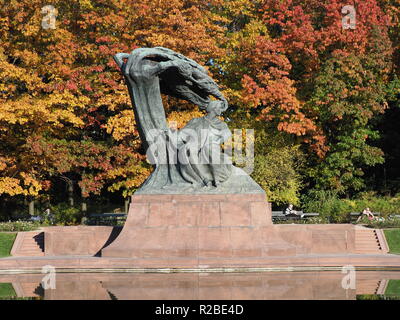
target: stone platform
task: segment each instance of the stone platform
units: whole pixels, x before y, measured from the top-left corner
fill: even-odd
[[[301,254],[340,253],[355,253],[355,230],[353,225],[272,225],[271,206],[265,199],[265,194],[257,194],[220,194],[198,195],[134,195],[126,223],[117,239],[101,251],[101,257],[123,257],[139,259],[161,259],[188,258],[194,261],[210,258],[241,259],[246,258],[261,259],[273,256],[295,256]]]
[[[272,225],[270,204],[266,202],[264,194],[211,194],[207,195],[133,195],[127,220],[121,233],[116,240],[102,251],[102,257],[164,258],[181,257],[239,257],[248,256],[259,257],[267,255],[267,248],[265,244],[262,228]]]
[[[43,228],[45,243],[43,257],[13,257],[0,259],[0,270],[39,270],[43,265],[50,264],[57,268],[78,270],[82,269],[143,270],[192,270],[196,271],[216,269],[225,271],[257,268],[327,267],[349,265],[365,267],[400,267],[400,256],[390,255],[385,250],[377,254],[360,254],[356,247],[357,227],[350,224],[324,224],[320,225],[304,224],[272,224],[271,207],[263,194],[153,195],[133,195],[127,220],[123,229],[99,226],[57,227]]]

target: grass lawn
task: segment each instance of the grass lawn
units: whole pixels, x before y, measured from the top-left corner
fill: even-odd
[[[400,229],[385,229],[384,232],[389,248],[390,253],[400,254]]]
[[[3,257],[10,256],[10,252],[16,236],[16,233],[0,233],[0,258]]]
[[[385,295],[400,296],[400,280],[389,280],[387,287],[385,291]]]
[[[11,283],[0,283],[0,298],[8,298],[15,297],[16,295],[16,293]]]

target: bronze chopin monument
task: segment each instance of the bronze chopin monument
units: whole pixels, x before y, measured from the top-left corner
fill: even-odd
[[[221,146],[231,135],[229,128],[219,117],[228,107],[228,103],[216,84],[208,75],[206,70],[196,62],[169,49],[157,47],[136,49],[129,54],[119,53],[114,57],[124,76],[131,99],[141,140],[147,152],[148,159],[154,164],[154,171],[133,196],[127,220],[121,233],[115,241],[102,250],[102,256],[113,257],[128,257],[142,259],[157,258],[168,265],[165,259],[186,258],[198,260],[204,257],[222,257],[231,258],[249,255],[253,257],[261,257],[265,251],[262,228],[272,224],[269,204],[262,189],[247,173],[232,164],[229,157],[221,151]],[[168,128],[161,93],[191,102],[207,112],[205,116],[192,119],[180,130],[172,130]]]
[[[230,137],[231,133],[228,126],[217,117],[228,108],[228,104],[215,82],[207,75],[207,71],[194,61],[169,49],[158,47],[154,48],[140,48],[135,50],[130,54],[120,53],[115,56],[115,60],[121,69],[126,81],[131,99],[140,136],[149,158],[155,166],[154,171],[135,194],[143,194],[234,193],[263,193],[262,189],[242,170],[232,165],[228,157],[221,152],[220,144],[224,142]],[[192,119],[183,129],[174,132],[168,128],[166,117],[161,97],[161,93],[188,101],[207,111],[207,115],[201,118]],[[210,96],[215,97],[212,101]]]

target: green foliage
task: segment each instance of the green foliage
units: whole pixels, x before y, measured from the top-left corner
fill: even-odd
[[[338,199],[338,194],[334,191],[312,190],[302,199],[303,205],[303,212],[315,212],[319,213],[321,217],[327,219],[331,222],[348,222],[348,214],[353,211],[351,204],[346,201]]]
[[[375,192],[365,192],[363,193],[359,193],[357,198],[350,202],[353,208],[355,208],[355,212],[360,212],[365,208],[369,207],[372,212],[380,212],[383,217],[386,217],[392,214],[400,214],[400,194],[393,197],[383,196],[377,196]]]
[[[36,230],[40,227],[40,223],[36,222],[26,221],[21,221],[17,221],[1,222],[0,225],[0,231],[5,232],[12,232],[27,231],[31,231]]]
[[[390,253],[393,253],[400,254],[400,229],[392,229],[388,230],[384,230],[384,233],[389,247]]]
[[[357,212],[361,213],[365,208],[369,207],[372,212],[380,212],[381,216],[386,220],[380,221],[375,221],[363,220],[366,224],[377,226],[392,225],[397,226],[397,220],[388,218],[389,214],[396,214],[400,213],[400,197],[380,197],[370,193],[360,194],[359,198],[353,199],[343,199],[339,198],[338,193],[334,191],[312,190],[302,198],[303,208],[305,212],[316,212],[320,213],[320,216],[329,219],[330,222],[334,222],[341,223],[350,221],[350,216],[348,215],[352,212]]]
[[[10,252],[14,242],[16,235],[16,233],[0,233],[0,257],[5,257],[10,255]],[[1,292],[1,287],[0,290]],[[1,297],[1,293],[0,295]]]
[[[58,225],[75,225],[80,224],[83,217],[83,215],[80,209],[76,207],[71,207],[69,204],[65,203],[60,203],[60,204],[53,206],[50,207],[50,211],[53,218],[53,223],[57,224]]]
[[[257,183],[265,190],[268,200],[277,204],[294,203],[296,206],[299,202],[300,177],[294,165],[294,158],[296,153],[298,153],[298,149],[291,147],[282,147],[282,148],[271,150],[267,155],[255,155],[255,168],[252,176]]]
[[[292,203],[296,205],[299,204],[300,189],[302,184],[300,171],[303,166],[303,161],[304,155],[301,151],[299,145],[295,143],[287,134],[281,133],[276,133],[272,127],[260,122],[254,122],[253,119],[244,117],[243,113],[239,112],[234,115],[233,122],[230,124],[231,128],[253,128],[255,136],[254,147],[254,169],[251,176],[263,189],[266,193],[268,201],[278,204]]]
[[[368,227],[376,229],[395,228],[400,228],[400,219],[395,217],[390,217],[390,216],[385,218],[383,217],[379,217],[373,220],[369,220],[367,217],[363,217],[360,221],[359,223],[362,224],[366,225]]]
[[[358,191],[364,187],[364,168],[382,163],[384,159],[382,151],[378,148],[371,145],[371,141],[376,140],[379,136],[377,131],[373,130],[371,123],[371,119],[384,110],[384,101],[386,90],[384,83],[380,80],[376,65],[371,65],[371,56],[364,57],[355,55],[343,56],[338,55],[328,60],[323,66],[319,75],[316,79],[314,93],[309,103],[319,112],[319,120],[325,131],[329,142],[329,151],[325,159],[319,163],[315,170],[310,170],[311,175],[317,183],[317,188],[334,190],[341,193],[353,190]],[[364,88],[361,91],[355,88]]]
[[[325,224],[330,223],[329,219],[327,217],[323,217],[317,216],[319,217],[313,217],[302,219],[291,219],[274,221],[274,224]]]

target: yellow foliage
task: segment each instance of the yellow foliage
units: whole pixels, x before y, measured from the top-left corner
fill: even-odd
[[[21,187],[19,179],[8,177],[0,177],[0,195],[3,194],[7,194],[11,196],[13,196],[24,193],[24,189]]]
[[[170,127],[174,129],[180,129],[185,126],[187,122],[193,118],[203,117],[205,113],[201,111],[197,110],[191,111],[182,111],[176,112],[178,111],[169,112],[171,113],[167,116],[167,120],[168,122]]]
[[[113,138],[118,141],[122,140],[128,136],[132,135],[134,132],[134,126],[135,122],[133,110],[125,110],[115,116],[109,118],[107,124],[107,128],[106,126],[107,133],[112,134]]]
[[[0,194],[7,194],[13,196],[21,194],[26,196],[29,195],[36,196],[42,188],[40,182],[39,182],[29,175],[25,173],[20,173],[21,179],[10,177],[0,177]]]

